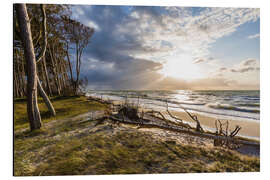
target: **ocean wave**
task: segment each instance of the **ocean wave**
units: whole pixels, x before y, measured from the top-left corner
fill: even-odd
[[[181,101],[181,102],[172,101],[173,104],[178,104],[191,105],[204,105],[207,103],[193,102],[185,102]]]
[[[248,103],[244,104],[240,103],[236,105],[240,106],[251,107],[260,107],[260,104],[258,103]]]
[[[151,98],[152,99],[150,100],[155,100],[163,102],[167,102],[171,104],[178,104],[193,105],[204,105],[207,103],[195,102],[180,101],[175,101],[174,99],[176,98],[167,98],[169,99],[163,98]],[[150,99],[150,98],[144,98],[146,99]]]
[[[210,103],[205,106],[215,109],[219,109],[230,110],[243,112],[256,113],[260,113],[260,110],[256,109],[252,109],[240,108],[232,105],[226,104],[214,103]]]

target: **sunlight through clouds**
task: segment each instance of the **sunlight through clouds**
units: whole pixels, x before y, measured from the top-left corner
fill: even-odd
[[[145,76],[143,66],[150,63],[152,67],[147,75],[158,79],[162,76],[176,78],[185,81],[193,81],[201,79],[212,79],[213,74],[225,65],[228,66],[226,59],[230,52],[227,53],[225,48],[222,54],[213,54],[211,48],[216,46],[218,41],[222,49],[222,42],[232,37],[237,31],[249,31],[249,29],[243,29],[244,25],[248,24],[256,26],[252,24],[259,22],[260,14],[260,10],[255,8],[202,8],[180,7],[160,7],[156,6],[152,7],[136,6],[88,6],[73,6],[74,11],[79,13],[73,16],[79,19],[86,24],[93,27],[97,30],[93,37],[92,42],[87,49],[86,56],[91,57],[97,60],[95,68],[98,68],[98,64],[104,67],[104,63],[114,64],[114,68],[117,72],[115,76],[108,77],[111,81],[110,87],[115,89],[120,82],[116,77],[123,76],[131,82],[138,84],[139,88],[147,85],[134,82],[140,80],[133,78],[136,73],[137,78]],[[259,39],[259,32],[250,32],[249,39],[254,38]],[[238,79],[232,88],[237,88],[237,84],[244,78],[239,74]],[[222,75],[226,82],[232,80],[231,76],[226,76]],[[135,70],[129,72],[125,71],[131,64]],[[87,75],[93,74],[86,68],[82,72]],[[238,36],[232,43],[235,41],[242,43],[242,39]],[[233,64],[237,65],[242,60],[239,57]],[[161,69],[155,70],[156,62]],[[258,54],[257,50],[252,50],[254,54]],[[257,55],[249,58],[255,58],[259,61]],[[247,44],[243,42],[243,48]],[[243,59],[247,57],[243,53]],[[102,75],[102,70],[98,74]],[[221,75],[220,72],[215,74]],[[258,84],[257,80],[254,84]],[[98,71],[96,69],[91,71]],[[91,61],[85,63],[91,63]]]

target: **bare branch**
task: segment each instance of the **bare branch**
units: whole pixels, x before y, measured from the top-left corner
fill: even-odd
[[[45,7],[44,3],[43,5],[42,3],[40,6],[42,13],[43,21],[42,19],[43,23],[43,27],[42,25],[43,30],[43,34],[44,38],[43,46],[41,52],[37,58],[37,64],[45,55],[47,44],[47,29],[46,27],[47,21]]]
[[[241,129],[241,127],[237,125],[234,130],[230,133],[230,137],[234,137]]]

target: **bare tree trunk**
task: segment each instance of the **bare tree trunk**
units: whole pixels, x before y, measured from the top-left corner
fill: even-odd
[[[30,124],[30,128],[31,130],[40,129],[42,125],[41,120],[37,99],[37,75],[36,62],[33,45],[31,32],[30,21],[27,12],[26,5],[24,4],[16,4],[15,6],[19,24],[21,37],[23,42],[25,59],[27,63],[27,108],[28,116]]]
[[[46,58],[45,57],[42,61],[43,66],[45,73],[46,80],[47,88],[49,92],[50,97],[52,94],[51,86],[50,86],[48,74],[46,62]]]
[[[78,46],[79,46],[76,42],[76,75],[75,90],[75,94],[79,93],[78,92],[79,77],[79,70],[80,72],[79,65],[79,53]]]
[[[75,90],[77,91],[75,91],[77,95],[79,88],[80,73],[81,65],[81,58],[83,50],[83,48],[80,48],[79,45],[76,45],[76,59],[77,57],[76,66],[76,70],[77,74],[75,88],[76,86]]]
[[[41,76],[39,76],[39,79],[42,83],[44,89],[49,89],[47,87],[46,78],[45,71],[43,67],[43,63],[40,63],[40,67],[39,68],[41,72]]]
[[[68,50],[69,49],[69,45],[67,41],[66,57],[67,55],[69,69],[70,73],[70,75],[71,87],[72,87],[74,92],[75,92],[75,88],[74,83],[73,73],[71,63]]]
[[[13,75],[14,79],[14,89],[15,97],[22,97],[23,94],[21,88],[21,80],[19,75],[20,71],[19,67],[20,65],[18,56],[17,52],[18,53],[16,49],[14,49],[14,63],[13,67],[14,77]]]
[[[42,12],[43,20],[43,29],[44,43],[42,48],[42,52],[37,60],[37,62],[38,64],[38,61],[43,60],[44,62],[45,58],[44,57],[46,52],[47,46],[47,31],[46,24],[47,20],[46,16],[45,5],[41,4],[40,7]],[[42,86],[38,77],[37,78],[37,84],[39,92],[45,103],[48,109],[53,116],[57,115],[56,114],[53,106],[45,91],[43,90]],[[43,73],[42,73],[44,76],[44,71],[42,70]],[[41,69],[43,69],[42,66],[41,64]],[[45,77],[43,76],[44,77],[44,81],[45,81]]]
[[[63,64],[64,72],[64,79],[66,83],[66,86],[68,86],[67,84],[69,79],[68,76],[68,70],[66,62],[64,60]],[[67,87],[67,88],[68,88],[69,87]]]
[[[14,86],[14,94],[15,98],[19,97],[18,86],[17,78],[16,73],[16,71],[14,71],[14,78],[13,82]]]
[[[60,63],[60,68],[62,81],[63,85],[62,86],[64,90],[66,87],[65,74],[64,60],[61,60]]]
[[[56,50],[53,48],[53,53],[54,51],[53,55],[53,59],[56,72],[56,76],[59,89],[60,95],[62,91],[61,73],[59,70],[60,66],[59,68],[59,60],[58,60],[56,56],[55,58],[56,51],[57,53],[57,47]]]
[[[24,88],[23,80],[23,76],[21,74],[22,70],[21,72],[20,66],[23,66],[23,62],[18,60],[20,60],[18,57],[17,66],[17,74],[16,72],[17,77],[18,85],[19,96],[22,97],[23,97],[24,92],[23,88]]]
[[[52,54],[54,53],[50,50],[52,49],[49,49],[50,59],[51,57],[52,70],[53,74],[56,87],[56,88],[58,95],[61,95],[59,84],[57,72],[56,71],[54,58]]]
[[[25,78],[26,74],[24,64],[24,60],[22,55],[22,51],[21,54],[18,56],[21,57],[20,60],[22,64],[22,73],[21,71],[22,85],[23,85],[22,88],[24,96],[27,96],[26,87],[26,83]]]
[[[62,61],[60,58],[58,58],[56,66],[57,68],[57,72],[60,76],[59,77],[59,82],[61,86],[62,94],[65,87],[65,83],[63,78],[63,74]]]
[[[56,114],[56,113],[53,106],[45,92],[42,87],[40,82],[38,78],[37,79],[38,89],[40,94],[44,101],[48,109],[53,116],[57,115]]]
[[[16,73],[15,76],[17,76],[17,85],[18,93],[19,97],[23,97],[23,93],[21,88],[20,77],[18,73]]]

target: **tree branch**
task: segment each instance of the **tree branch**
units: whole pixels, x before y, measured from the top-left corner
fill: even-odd
[[[37,58],[37,64],[45,55],[47,44],[47,29],[46,27],[47,21],[45,9],[45,5],[43,4],[40,5],[40,6],[42,13],[43,21],[42,19],[43,23],[43,27],[42,25],[43,30],[44,42],[41,52]]]

